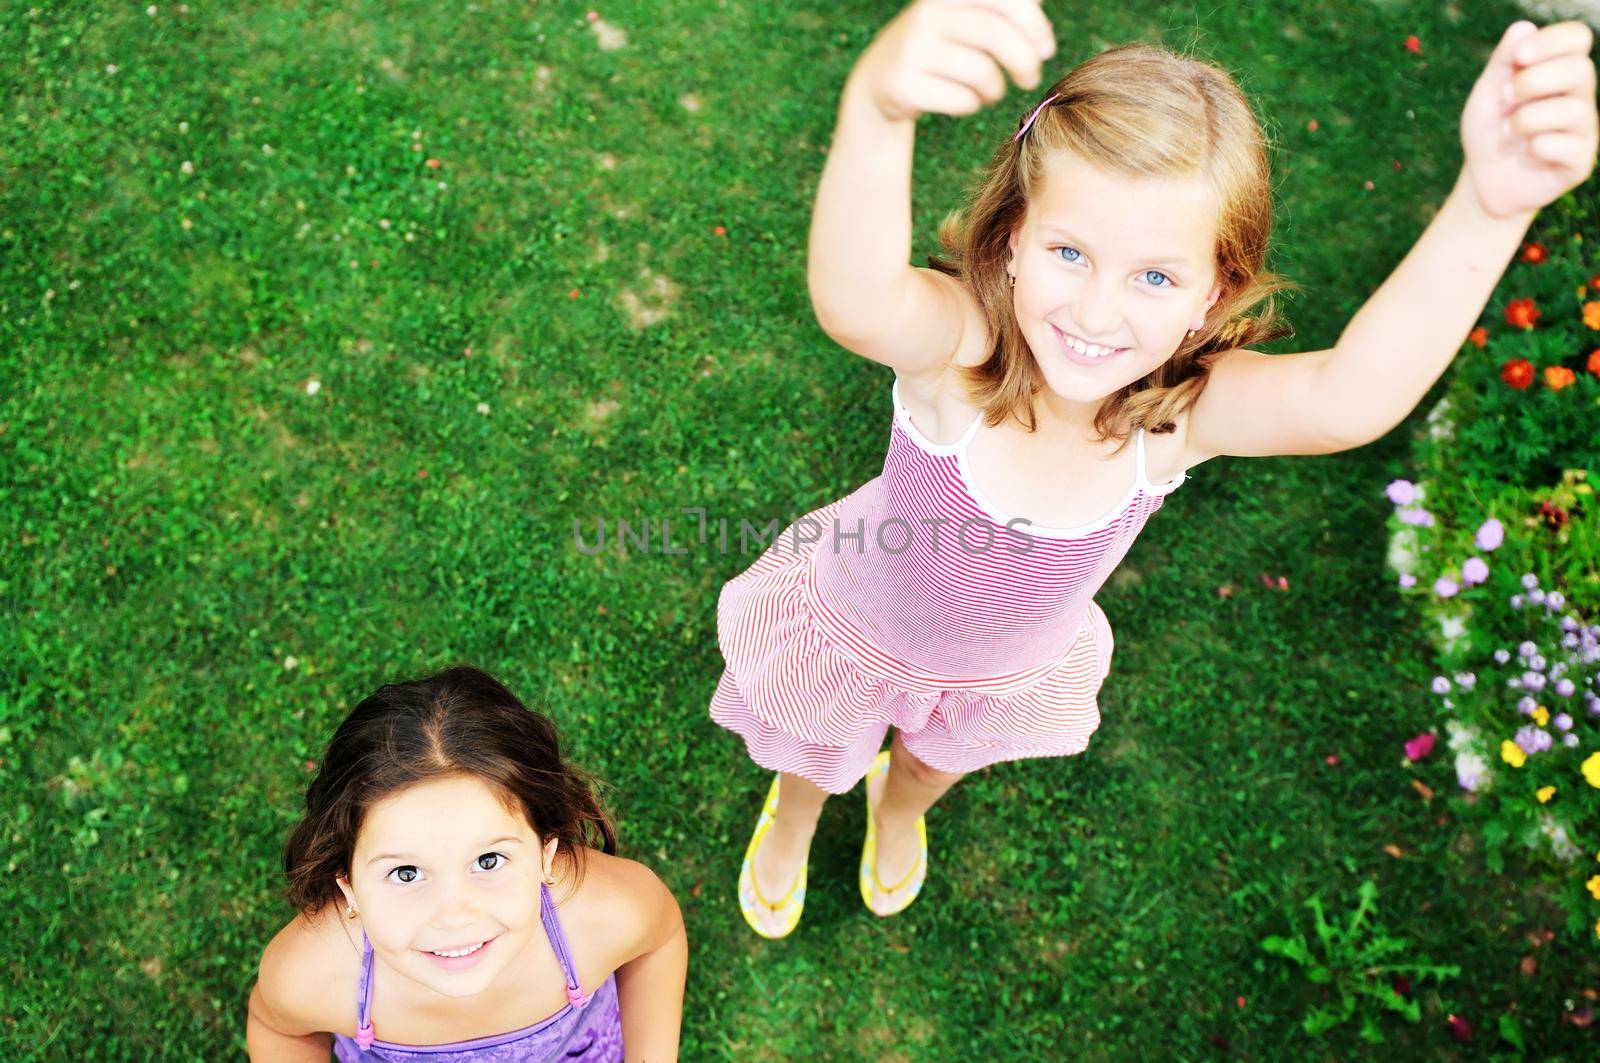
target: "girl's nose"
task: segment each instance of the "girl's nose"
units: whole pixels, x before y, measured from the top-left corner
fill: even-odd
[[[1119,293],[1112,284],[1097,281],[1083,289],[1083,297],[1073,311],[1077,324],[1088,334],[1079,338],[1091,342],[1114,340],[1122,321],[1122,316],[1118,299]]]

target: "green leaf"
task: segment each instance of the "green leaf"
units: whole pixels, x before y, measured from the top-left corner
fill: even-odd
[[[1501,1037],[1513,1046],[1520,1052],[1525,1052],[1526,1048],[1519,1020],[1510,1013],[1502,1013],[1498,1020],[1498,1031]]]

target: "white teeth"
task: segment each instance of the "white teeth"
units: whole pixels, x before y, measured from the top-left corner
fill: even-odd
[[[1081,355],[1092,358],[1105,358],[1117,352],[1118,348],[1106,347],[1087,343],[1077,338],[1061,332],[1065,343]]]
[[[470,955],[482,948],[484,943],[481,942],[465,949],[446,951],[430,950],[433,955],[439,956],[445,958],[457,958]]]

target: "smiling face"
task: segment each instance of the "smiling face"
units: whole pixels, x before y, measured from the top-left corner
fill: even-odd
[[[356,842],[349,878],[338,881],[347,904],[354,906],[379,958],[400,974],[447,997],[467,997],[486,989],[535,935],[539,934],[540,882],[553,861],[558,841],[552,838],[543,847],[523,813],[509,809],[497,793],[473,775],[453,775],[411,786],[378,802],[367,811]]]
[[[1070,404],[1096,405],[1105,397],[1149,374],[1172,356],[1190,329],[1199,329],[1219,294],[1215,274],[1217,210],[1211,190],[1199,178],[1132,178],[1104,171],[1068,152],[1056,152],[1048,161],[1023,223],[1011,237],[1008,270],[1015,279],[1013,294],[1016,317],[1050,394]]]

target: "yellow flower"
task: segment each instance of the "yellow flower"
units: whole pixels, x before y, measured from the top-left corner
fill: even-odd
[[[1600,301],[1592,301],[1584,304],[1582,308],[1582,316],[1584,324],[1591,329],[1600,330]]]
[[[1556,786],[1546,786],[1536,790],[1536,797],[1540,803],[1547,803],[1556,791]]]
[[[1537,724],[1542,727],[1547,726],[1549,719],[1549,714],[1547,709],[1540,704],[1531,715]]]
[[[1526,763],[1526,755],[1514,741],[1507,739],[1502,742],[1500,753],[1503,760],[1514,768],[1519,768]],[[1596,779],[1600,779],[1600,752],[1591,756],[1590,761],[1596,761],[1596,773],[1594,777],[1590,777],[1587,770],[1589,762],[1585,761],[1585,775],[1593,785],[1600,786]]]
[[[1600,875],[1595,875],[1586,882],[1586,887],[1595,899],[1600,900]]]
[[[1600,788],[1600,752],[1592,754],[1581,763],[1580,769],[1587,782],[1593,787]]]

